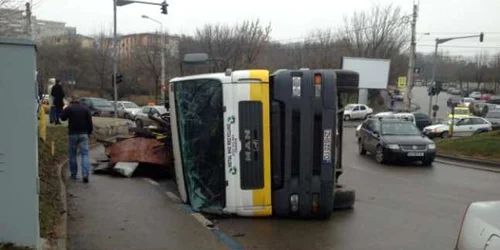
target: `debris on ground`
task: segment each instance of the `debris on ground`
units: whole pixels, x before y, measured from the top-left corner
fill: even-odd
[[[126,177],[131,177],[134,172],[138,166],[140,164],[136,162],[119,162],[117,163],[116,163],[113,169],[117,172],[121,174]]]
[[[95,159],[97,161],[93,165],[95,174],[109,174],[115,172],[127,177],[133,176],[137,169],[142,166],[146,166],[154,169],[158,169],[158,172],[167,172],[173,167],[173,161],[171,145],[170,120],[168,116],[164,116],[158,117],[149,115],[149,119],[156,125],[145,128],[129,128],[131,136],[125,137],[117,137],[110,140],[99,139],[98,142],[104,146],[107,158]]]

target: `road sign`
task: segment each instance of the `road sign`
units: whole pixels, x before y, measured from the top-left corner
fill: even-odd
[[[398,88],[405,88],[406,86],[406,77],[404,76],[400,76],[402,77],[398,77]]]

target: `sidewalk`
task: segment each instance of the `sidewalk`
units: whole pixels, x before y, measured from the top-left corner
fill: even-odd
[[[124,178],[105,175],[92,175],[88,184],[84,184],[81,180],[74,181],[66,179],[68,206],[68,249],[75,250],[114,250],[193,249],[228,249],[210,231],[198,222],[184,209],[183,205],[175,202],[167,197],[160,189],[141,178]],[[91,156],[96,157],[104,152],[102,146],[91,150]]]

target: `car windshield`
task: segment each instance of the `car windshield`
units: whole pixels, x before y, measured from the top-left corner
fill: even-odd
[[[104,99],[97,98],[93,98],[92,101],[95,106],[104,107],[112,107],[111,103],[108,101]]]
[[[156,106],[155,108],[161,113],[159,114],[164,114],[168,113],[167,109],[166,109],[162,106]]]
[[[138,108],[140,107],[136,104],[131,102],[125,102],[123,103],[122,103],[125,108]]]
[[[420,131],[418,129],[414,124],[407,122],[391,122],[387,123],[382,123],[381,126],[381,131],[382,135],[407,135],[409,136],[420,135]]]
[[[475,100],[472,98],[465,98],[464,97],[463,102],[471,102]]]

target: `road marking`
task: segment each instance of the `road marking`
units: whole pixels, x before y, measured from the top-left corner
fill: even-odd
[[[194,211],[193,210],[190,205],[181,203],[183,208],[184,208],[186,212],[193,216],[201,225],[213,233],[218,239],[220,241],[230,249],[233,250],[244,250],[244,247],[239,243],[227,235],[221,230],[218,228],[208,219],[202,214]],[[182,202],[180,198],[172,192],[168,191],[165,191],[164,194],[173,201],[180,203]],[[161,186],[157,182],[149,178],[142,178],[147,182],[155,186]]]
[[[204,226],[208,228],[214,228],[214,224],[209,220],[201,214],[195,212],[190,214],[199,222]]]
[[[166,190],[165,195],[168,197],[173,201],[177,203],[181,202],[181,200],[178,196],[173,193],[169,191],[167,191]]]
[[[159,186],[159,184],[155,181],[149,178],[144,178],[142,179],[149,183],[155,186]]]

